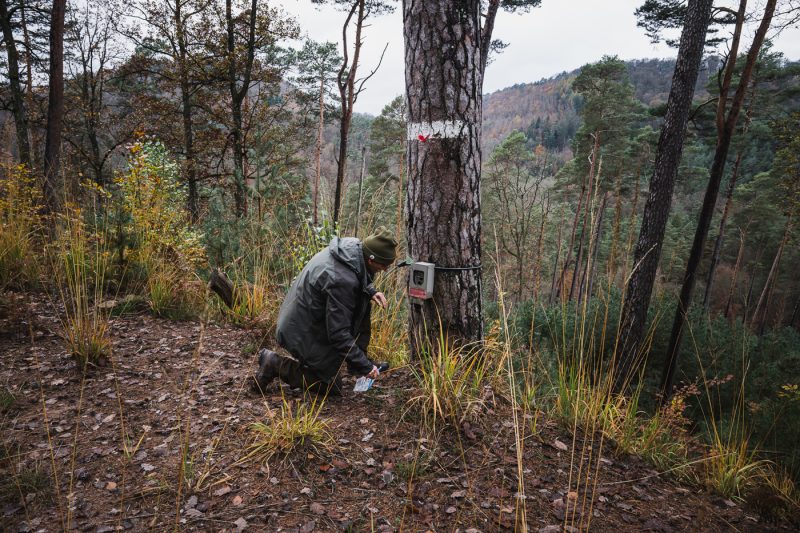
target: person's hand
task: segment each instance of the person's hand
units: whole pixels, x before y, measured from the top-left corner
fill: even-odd
[[[373,295],[372,300],[372,301],[383,308],[387,308],[388,302],[385,296],[382,292],[378,292]]]
[[[377,366],[373,365],[372,370],[366,376],[372,379],[376,379],[378,377],[379,373]]]

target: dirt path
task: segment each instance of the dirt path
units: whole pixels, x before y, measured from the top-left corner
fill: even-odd
[[[251,443],[250,425],[278,415],[285,400],[294,405],[300,394],[274,383],[263,396],[251,393],[245,381],[254,364],[254,342],[245,331],[228,325],[159,320],[143,314],[112,319],[113,367],[99,369],[83,381],[57,334],[59,326],[47,303],[24,298],[12,304],[0,321],[0,383],[13,393],[14,403],[0,414],[2,445],[0,452],[0,522],[3,531],[292,531],[498,531],[520,529],[523,505],[529,531],[583,530],[600,531],[785,531],[789,526],[763,524],[757,515],[719,497],[676,485],[637,459],[615,457],[605,449],[597,471],[589,472],[589,490],[568,493],[571,466],[574,477],[587,478],[573,449],[573,439],[553,424],[539,421],[536,435],[526,438],[523,453],[525,497],[518,495],[517,453],[508,405],[495,404],[477,425],[446,432],[436,447],[423,437],[414,415],[403,416],[407,399],[413,395],[413,377],[408,369],[391,370],[369,393],[329,400],[321,410],[334,440],[328,448],[307,447],[287,457],[275,457],[266,464],[246,457]],[[599,455],[598,448],[578,442],[578,447]]]

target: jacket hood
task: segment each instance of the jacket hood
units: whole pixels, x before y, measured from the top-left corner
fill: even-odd
[[[341,237],[334,237],[329,246],[331,255],[337,260],[349,267],[359,278],[366,277],[366,266],[364,260],[361,242],[359,239],[351,237],[339,238]]]

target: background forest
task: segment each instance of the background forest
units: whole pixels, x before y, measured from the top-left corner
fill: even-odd
[[[358,60],[358,36],[343,55],[340,43],[298,42],[302,25],[268,3],[225,0],[47,2],[36,0],[0,0],[3,50],[0,67],[0,292],[46,294],[61,318],[64,342],[81,369],[109,364],[109,317],[142,311],[171,320],[225,320],[257,331],[255,344],[268,343],[285,289],[307,260],[335,235],[365,237],[379,224],[392,228],[406,246],[407,129],[405,95],[390,95],[378,117],[353,112],[353,105],[371,77]],[[595,428],[608,406],[629,411],[632,421],[614,419],[621,429],[612,438],[666,470],[693,462],[699,447],[710,457],[705,479],[727,498],[766,484],[796,507],[800,462],[800,283],[792,268],[800,262],[797,219],[800,195],[800,62],[784,56],[766,40],[744,85],[742,108],[735,126],[683,336],[671,400],[660,395],[672,323],[719,138],[717,101],[741,80],[747,49],[731,58],[729,45],[708,46],[701,65],[645,328],[644,363],[625,401],[597,406],[590,394],[617,348],[626,284],[637,267],[633,257],[675,65],[674,60],[599,58],[581,69],[484,95],[481,176],[484,338],[504,345],[519,400],[535,411],[550,408],[576,425]],[[376,357],[407,363],[405,276],[400,269],[381,281],[392,296],[389,318],[375,334]],[[214,268],[224,269],[247,292],[231,311],[206,298],[204,283]],[[393,4],[340,2],[347,31],[354,31]],[[421,388],[434,369],[415,361]],[[664,430],[650,439],[642,428],[654,423]],[[0,384],[5,398],[13,398],[13,384]],[[452,373],[462,376],[475,370],[472,362]],[[52,24],[60,5],[64,28]],[[461,389],[453,393],[461,402],[470,395]],[[4,317],[16,311],[3,305]]]

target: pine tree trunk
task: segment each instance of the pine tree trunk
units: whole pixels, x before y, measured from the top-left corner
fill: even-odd
[[[640,345],[645,329],[649,305],[658,265],[677,172],[681,157],[685,132],[710,18],[712,0],[690,0],[688,7],[669,95],[664,124],[659,138],[653,174],[651,178],[649,195],[645,205],[639,237],[634,252],[633,270],[624,297],[615,374],[615,389],[620,390],[626,386],[638,370],[640,362]]]
[[[480,205],[482,63],[481,52],[480,1],[451,2],[442,0],[404,0],[403,6],[408,124],[408,247],[411,257],[443,267],[464,269],[436,272],[433,299],[411,305],[410,320],[412,347],[417,354],[427,341],[437,339],[440,330],[458,342],[482,339]]]
[[[44,165],[44,195],[48,211],[52,213],[57,211],[59,203],[57,180],[60,173],[60,161],[64,108],[63,41],[66,0],[54,0],[51,15],[50,42],[49,90]]]
[[[702,257],[708,232],[716,204],[719,188],[736,123],[744,99],[745,91],[748,85],[760,50],[771,22],[777,0],[768,0],[763,17],[747,55],[736,92],[732,100],[730,109],[718,134],[717,144],[706,191],[677,306],[670,340],[665,357],[665,363],[662,381],[662,402],[671,396],[685,320],[690,305],[698,267]],[[729,61],[735,61],[735,57],[731,57]]]
[[[9,83],[9,87],[11,95],[12,109],[15,124],[17,145],[20,162],[30,168],[32,162],[28,134],[28,122],[23,97],[23,93],[20,81],[19,58],[13,34],[7,0],[0,0],[0,23],[6,48]]]

